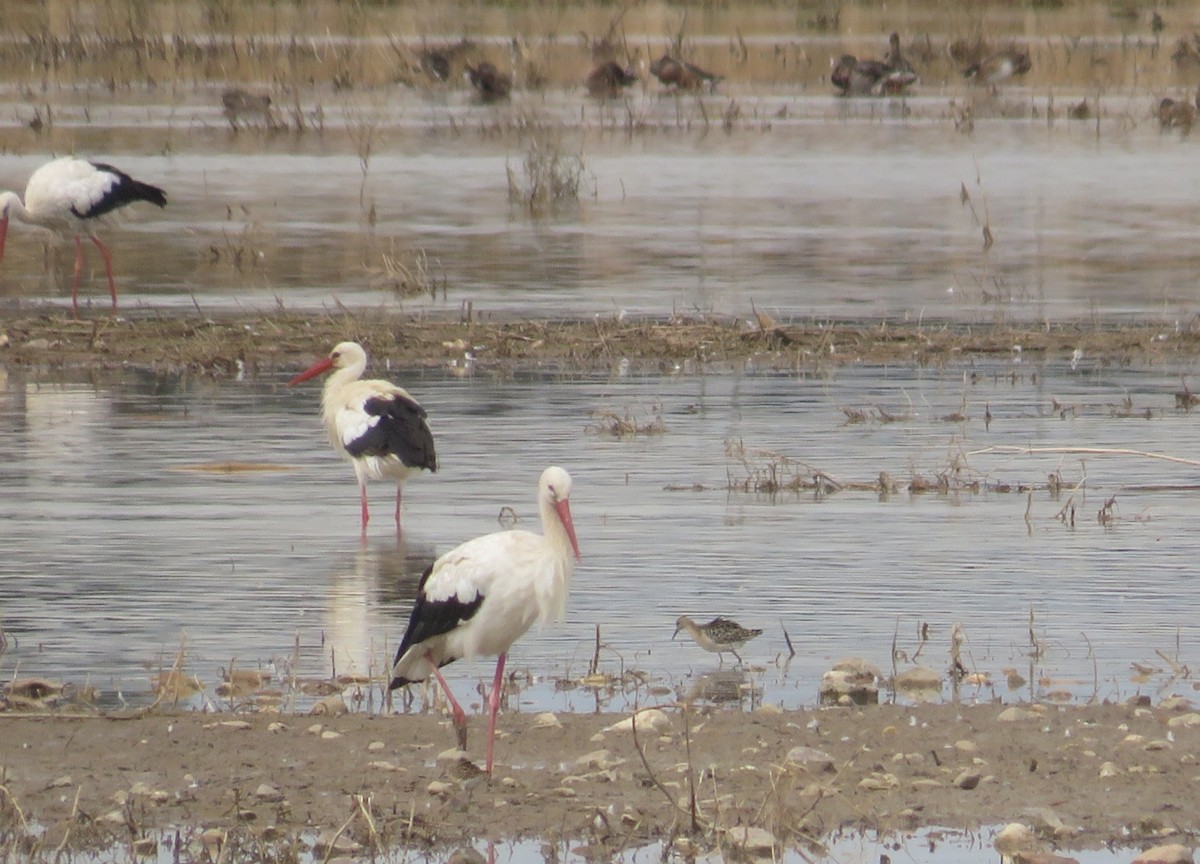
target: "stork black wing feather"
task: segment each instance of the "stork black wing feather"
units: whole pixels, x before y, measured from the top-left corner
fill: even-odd
[[[407,628],[396,654],[394,665],[399,662],[410,647],[452,631],[463,622],[473,617],[483,602],[484,596],[478,593],[471,601],[464,603],[453,596],[445,600],[431,601],[426,598],[424,591],[425,585],[433,570],[433,564],[422,575]],[[395,676],[389,683],[389,691],[409,684],[411,680]],[[439,665],[446,665],[457,658],[449,658]]]
[[[364,403],[364,411],[381,419],[359,437],[346,445],[347,452],[354,457],[366,455],[380,457],[395,455],[407,467],[427,469],[436,473],[437,463],[433,436],[427,424],[425,409],[412,399],[397,395],[388,397],[372,397]]]
[[[138,201],[146,201],[160,207],[165,207],[167,200],[165,191],[153,185],[136,180],[124,172],[110,165],[103,163],[90,163],[98,170],[115,176],[118,180],[99,200],[94,202],[83,213],[72,206],[72,212],[81,219],[97,218],[128,204]]]

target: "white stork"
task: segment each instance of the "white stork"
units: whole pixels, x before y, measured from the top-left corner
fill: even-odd
[[[433,436],[426,422],[426,411],[407,391],[385,380],[360,380],[367,364],[367,354],[358,343],[340,342],[329,354],[290,380],[288,386],[295,385],[331,369],[336,370],[325,383],[322,395],[322,415],[332,447],[352,462],[360,488],[362,530],[365,535],[368,519],[367,480],[393,479],[397,485],[395,519],[400,530],[403,482],[413,473],[422,469],[436,472],[437,464]]]
[[[465,715],[438,668],[461,658],[499,655],[487,705],[489,714],[486,772],[492,774],[494,737],[507,650],[536,621],[543,623],[563,619],[575,559],[582,561],[570,512],[571,477],[564,469],[552,465],[541,474],[538,486],[538,501],[543,534],[513,529],[475,538],[440,556],[422,576],[406,632],[396,654],[389,690],[434,676],[450,701],[459,747],[466,749],[467,728]]]
[[[117,305],[111,253],[94,231],[98,221],[115,210],[136,201],[146,201],[164,208],[167,202],[163,189],[142,182],[109,165],[71,157],[63,157],[44,164],[33,173],[28,182],[23,203],[18,193],[10,191],[0,192],[0,261],[3,253],[10,218],[41,226],[57,233],[74,235],[76,253],[72,293],[73,313],[78,316],[78,291],[83,268],[82,235],[87,235],[101,252],[104,261],[114,312]]]

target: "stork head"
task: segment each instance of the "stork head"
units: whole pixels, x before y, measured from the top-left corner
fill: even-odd
[[[564,529],[577,561],[583,561],[575,533],[569,503],[572,481],[568,472],[557,466],[549,466],[542,474],[539,481],[540,498],[553,509]]]
[[[348,341],[337,344],[327,357],[321,359],[305,370],[289,380],[288,387],[310,379],[331,369],[342,369],[357,366],[360,374],[366,368],[366,352],[358,343]]]

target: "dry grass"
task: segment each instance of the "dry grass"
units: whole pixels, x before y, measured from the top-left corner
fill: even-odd
[[[506,161],[506,170],[509,200],[522,206],[532,213],[539,212],[554,203],[578,201],[586,172],[586,167],[581,155],[563,153],[560,144],[544,144],[535,139],[530,144],[518,170]]]
[[[596,410],[591,413],[592,422],[586,427],[586,431],[590,434],[621,438],[658,435],[664,434],[666,429],[662,403],[656,403],[648,410],[648,416],[638,414],[632,409],[627,408],[623,414],[607,410]]]

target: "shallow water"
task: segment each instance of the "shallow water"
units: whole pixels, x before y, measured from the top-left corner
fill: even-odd
[[[7,545],[0,567],[6,674],[41,675],[97,685],[105,703],[148,698],[150,676],[171,666],[180,648],[212,701],[222,668],[271,668],[280,679],[383,673],[403,628],[416,581],[425,564],[463,539],[493,530],[505,505],[531,524],[533,487],[542,464],[562,463],[577,479],[572,504],[585,561],[577,570],[566,623],[527,635],[512,652],[510,665],[533,675],[513,706],[524,710],[621,708],[648,697],[645,684],[614,694],[554,685],[586,673],[601,628],[601,671],[639,670],[668,698],[706,684],[713,699],[815,705],[820,674],[838,657],[860,654],[889,672],[892,641],[911,658],[923,623],[931,627],[921,662],[947,669],[950,625],[965,625],[967,667],[991,674],[994,684],[963,695],[1012,700],[1062,691],[1076,698],[1115,698],[1191,685],[1172,681],[1158,651],[1187,664],[1200,640],[1189,582],[1199,540],[1187,527],[1197,512],[1195,467],[1131,456],[970,454],[989,446],[1123,448],[1188,455],[1196,417],[1173,408],[1180,369],[1107,369],[1088,362],[1034,367],[1015,357],[988,368],[930,370],[846,367],[823,377],[770,372],[595,378],[392,373],[424,401],[437,437],[441,471],[407,485],[403,540],[395,538],[389,487],[375,486],[367,543],[360,546],[356,487],[349,466],[336,461],[316,423],[316,388],[283,389],[284,378],[219,383],[129,375],[95,382],[30,378],[11,369],[0,400],[1,522]],[[948,494],[727,491],[748,479],[746,464],[727,455],[728,442],[774,452],[821,470],[842,484],[872,483],[885,471],[904,489],[912,478],[951,474]],[[679,614],[725,615],[766,632],[743,651],[748,674],[670,635]],[[593,411],[609,411],[648,424],[660,410],[666,432],[621,439],[602,433]],[[489,660],[449,667],[460,691],[490,676]],[[1010,692],[1002,670],[1011,666],[1037,681]],[[1075,527],[1055,518],[1085,475],[1075,498]],[[877,419],[849,425],[843,408],[861,408]],[[1036,485],[1036,493],[988,491],[1000,483]],[[204,471],[233,461],[276,470]],[[1140,682],[1131,679],[1134,661],[1161,671]],[[1117,497],[1108,526],[1096,517],[1110,495]],[[1046,477],[1058,471],[1063,492],[1046,492]],[[1030,614],[1041,656],[1030,662]],[[785,628],[799,654],[786,665]],[[907,419],[883,424],[878,409]]]
[[[1143,22],[1117,19],[1105,5],[1015,14],[1009,8],[957,13],[913,3],[898,11],[848,9],[837,33],[773,6],[706,12],[684,22],[639,8],[624,23],[624,36],[643,64],[682,23],[693,55],[727,75],[716,93],[678,97],[645,80],[620,101],[586,99],[578,83],[591,61],[578,39],[610,18],[608,7],[570,9],[550,23],[494,10],[468,21],[479,51],[503,64],[515,29],[558,76],[544,91],[519,88],[510,104],[476,105],[463,82],[400,84],[401,55],[450,38],[462,24],[453,9],[352,21],[337,4],[296,22],[283,10],[237,18],[237,33],[258,32],[255,52],[230,67],[251,81],[203,78],[205,67],[132,70],[127,85],[115,87],[99,56],[62,64],[42,78],[20,63],[0,68],[0,110],[13,153],[0,166],[0,186],[17,189],[50,152],[100,156],[169,191],[169,208],[133,207],[110,232],[124,309],[330,308],[335,302],[454,313],[468,301],[479,314],[546,316],[694,311],[749,316],[751,302],[782,319],[871,318],[1048,321],[1094,317],[1187,322],[1196,312],[1191,244],[1195,209],[1188,183],[1196,142],[1177,132],[1161,133],[1152,112],[1163,94],[1190,98],[1191,78],[1171,57],[1175,28],[1151,40]],[[828,58],[844,50],[877,55],[894,26],[930,49],[913,95],[903,100],[837,99],[828,83]],[[65,304],[71,249],[61,242],[48,270],[41,231],[15,229],[6,250],[0,301]],[[950,40],[981,31],[996,45],[1014,37],[1034,52],[1034,71],[994,97],[964,82],[944,51]],[[542,208],[536,217],[509,199],[509,172],[523,185],[523,161],[534,145],[583,160],[579,199]],[[340,90],[325,76],[279,82],[263,53],[298,34],[312,57],[365,56],[390,74]],[[233,82],[274,96],[280,131],[230,126],[221,110],[220,91]],[[422,253],[431,270],[431,290],[397,293],[388,260],[413,268]],[[104,309],[103,271],[92,249],[84,295]],[[1088,120],[1067,118],[1082,100],[1090,106]],[[996,242],[983,251],[983,224]]]

